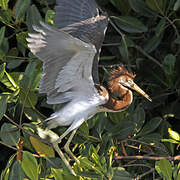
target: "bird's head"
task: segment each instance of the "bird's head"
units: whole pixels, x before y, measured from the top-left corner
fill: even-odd
[[[150,97],[137,85],[136,85],[134,81],[135,75],[131,74],[133,73],[128,72],[126,68],[122,66],[119,66],[116,70],[112,71],[108,84],[109,85],[109,89],[115,96],[120,97],[124,95],[123,92],[126,93],[127,89],[135,90],[137,92],[146,98],[150,101],[152,101]]]

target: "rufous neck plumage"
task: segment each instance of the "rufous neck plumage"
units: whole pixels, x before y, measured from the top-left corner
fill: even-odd
[[[133,97],[132,92],[128,89],[124,87],[123,86],[118,84],[118,82],[116,82],[116,78],[115,80],[109,82],[109,89],[110,93],[109,95],[109,99],[105,105],[103,106],[110,111],[122,111],[128,107],[132,102]],[[118,98],[116,100],[115,98],[111,96],[113,95]]]

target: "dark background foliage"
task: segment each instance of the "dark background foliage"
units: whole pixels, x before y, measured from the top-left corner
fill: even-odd
[[[101,0],[97,1],[102,10],[108,13],[110,21],[102,49],[99,68],[101,82],[106,85],[110,73],[118,64],[123,64],[132,72],[136,74],[135,82],[146,91],[153,99],[152,103],[135,93],[133,103],[126,111],[118,113],[100,113],[81,126],[73,140],[71,147],[81,163],[80,168],[76,163],[72,163],[74,170],[79,174],[77,178],[71,176],[69,172],[59,158],[55,155],[47,137],[51,139],[57,135],[47,129],[42,132],[38,125],[43,120],[59,107],[47,105],[45,96],[38,93],[38,86],[42,70],[42,63],[29,52],[25,38],[32,29],[32,24],[38,24],[42,20],[53,26],[54,6],[56,1],[50,0],[0,0],[0,120],[1,129],[0,134],[1,154],[0,158],[1,170],[1,179],[53,179],[130,179],[134,178],[147,179],[180,179],[179,147],[180,143],[180,65],[180,0]],[[56,133],[61,134],[66,128],[57,128]],[[65,139],[60,146],[64,145]],[[19,152],[23,148],[24,152]]]

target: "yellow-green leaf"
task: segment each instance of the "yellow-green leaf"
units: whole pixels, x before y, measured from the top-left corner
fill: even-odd
[[[170,128],[168,128],[168,131],[171,138],[175,140],[180,141],[180,134],[175,131],[174,131]]]
[[[32,180],[38,180],[38,170],[39,172],[37,160],[35,158],[30,152],[25,151],[23,153],[23,157],[22,162],[21,164],[24,171],[27,176]]]
[[[8,4],[9,0],[0,0],[0,7],[2,7],[2,9],[6,10],[8,8]]]
[[[43,157],[55,157],[55,154],[53,148],[41,142],[37,139],[31,136],[30,135],[30,139],[31,143],[35,149],[38,154]]]

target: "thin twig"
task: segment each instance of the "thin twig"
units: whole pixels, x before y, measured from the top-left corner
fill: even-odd
[[[155,58],[151,56],[140,47],[141,46],[136,45],[134,46],[136,49],[137,50],[149,59],[155,63],[161,68],[163,69],[162,63],[161,65],[159,62],[159,61],[155,59]]]
[[[152,145],[145,142],[134,139],[127,139],[125,140],[135,142],[149,146],[154,148],[159,149],[162,151],[164,151],[168,156],[169,154],[169,153],[163,149],[155,145]]]
[[[136,156],[116,156],[115,158],[116,160],[125,159],[136,159],[151,160],[158,160],[165,159],[174,161],[179,160],[180,160],[180,155],[174,156],[146,156],[138,155]]]
[[[0,140],[0,144],[1,144],[9,148],[19,152],[23,152],[22,151],[16,148],[5,143],[1,141]]]
[[[28,131],[21,126],[16,123],[9,117],[5,114],[4,113],[4,117],[7,119],[13,124],[21,130],[27,134],[33,137],[46,144],[50,146],[52,146],[52,145],[49,141],[45,140],[34,134],[29,131]]]
[[[136,49],[137,50],[140,52],[149,59],[155,63],[160,67],[163,68],[162,65],[157,61],[159,60],[157,60],[153,57],[151,56],[143,50],[140,46],[136,45],[134,46]],[[110,23],[113,27],[121,36],[122,38],[124,35],[116,26],[112,21],[111,18],[109,21]]]
[[[128,164],[126,165],[122,165],[122,167],[129,167],[136,166],[137,167],[138,166],[142,167],[146,167],[150,169],[152,169],[152,167],[145,164]]]
[[[138,177],[132,180],[139,180],[145,176],[151,173],[154,173],[155,169],[156,168],[151,168],[150,170],[142,174],[137,176]],[[154,179],[154,178],[153,177],[153,179]]]
[[[110,43],[106,44],[103,44],[101,45],[105,47],[106,46],[119,46],[123,43]]]

